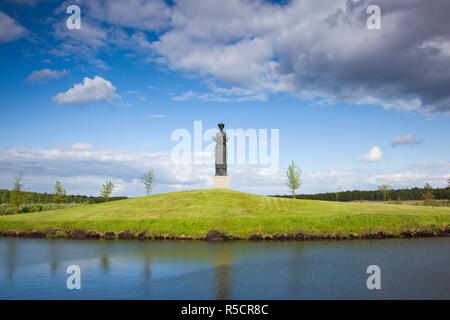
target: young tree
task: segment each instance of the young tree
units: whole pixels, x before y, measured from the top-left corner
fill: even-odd
[[[342,187],[340,186],[338,186],[335,193],[335,201],[338,201],[339,195],[342,191]]]
[[[53,194],[53,200],[55,203],[59,203],[64,202],[64,201],[66,197],[66,190],[64,190],[62,185],[60,181],[57,180],[55,185],[54,190],[55,190]]]
[[[154,179],[156,175],[155,170],[154,172],[153,168],[150,168],[143,176],[141,180],[145,187],[146,193],[148,195],[150,194],[153,184]]]
[[[424,204],[426,205],[430,205],[432,204],[433,196],[433,190],[430,184],[429,183],[426,183],[425,187],[424,185],[424,191],[422,195],[422,196],[424,200]]]
[[[11,193],[10,198],[11,203],[18,211],[19,206],[23,203],[22,191],[23,185],[22,186],[23,175],[24,174],[20,173],[14,177],[13,182],[14,187]]]
[[[7,190],[2,190],[1,195],[2,193],[1,202],[2,204],[6,203],[5,204],[10,202],[9,199],[9,191]]]
[[[447,192],[447,198],[449,202],[450,200],[450,177],[447,181],[447,188],[446,186]]]
[[[294,162],[295,161],[291,161],[291,163],[288,167],[288,169],[286,173],[287,178],[287,182],[286,183],[292,193],[293,198],[295,198],[295,191],[301,186],[302,180],[302,171],[298,168]]]
[[[385,184],[378,186],[378,190],[382,192],[384,200],[385,201],[387,201],[387,197],[391,184],[390,186],[390,182],[389,184]]]
[[[102,188],[100,192],[103,198],[107,201],[109,200],[109,197],[111,193],[112,193],[114,188],[114,184],[110,181],[107,181],[106,183],[102,185]]]

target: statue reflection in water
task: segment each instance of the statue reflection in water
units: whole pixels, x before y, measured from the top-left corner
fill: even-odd
[[[49,248],[48,252],[50,253],[50,270],[52,277],[54,277],[56,273],[60,259],[61,247],[60,249],[61,244],[61,240],[50,240],[49,244]]]
[[[214,263],[215,271],[214,269],[215,285],[215,299],[222,300],[230,298],[231,288],[231,266],[232,256],[231,249],[228,243],[218,243],[213,245],[216,245],[215,252]]]
[[[110,261],[108,253],[103,253],[100,258],[100,264],[102,269],[104,273],[105,274],[109,274],[110,268]]]
[[[16,267],[17,261],[18,241],[15,241],[16,239],[9,240],[8,238],[6,249],[6,255],[7,273],[8,279],[12,280],[13,279]]]

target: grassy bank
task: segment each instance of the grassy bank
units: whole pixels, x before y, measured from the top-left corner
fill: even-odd
[[[3,231],[12,230],[39,230],[44,231],[50,228],[59,228],[69,231],[76,229],[93,230],[102,233],[109,231],[117,232],[127,229],[137,233],[147,229],[151,235],[169,234],[174,235],[204,236],[209,230],[214,229],[229,235],[238,235],[244,239],[255,233],[271,235],[278,233],[295,233],[299,231],[317,235],[334,234],[347,235],[351,233],[362,234],[377,231],[385,231],[397,235],[404,230],[419,229],[447,228],[450,224],[450,208],[446,207],[435,208],[431,207],[388,204],[353,203],[306,200],[298,200],[268,197],[227,190],[195,190],[154,195],[137,198],[51,211],[4,216],[0,216],[0,227]]]

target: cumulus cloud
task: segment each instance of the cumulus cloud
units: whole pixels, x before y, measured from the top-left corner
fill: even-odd
[[[84,1],[84,3],[88,9],[86,11],[89,16],[95,19],[109,22],[110,24],[140,29],[150,31],[157,31],[167,26],[171,15],[171,8],[162,0],[130,0],[126,1],[118,0],[110,0],[90,1]]]
[[[68,30],[65,24],[65,19],[56,20],[52,26],[52,34],[59,42],[49,53],[61,57],[69,57],[83,62],[87,62],[101,69],[108,69],[107,65],[100,55],[107,53],[112,54],[118,50],[122,53],[127,50],[127,56],[135,60],[140,59],[147,62],[151,60],[150,43],[146,33],[142,30],[157,32],[168,25],[171,9],[163,0],[132,0],[128,1],[114,0],[107,1],[101,0],[78,0],[77,4],[83,8],[82,28],[78,30]],[[74,2],[65,0],[54,12],[59,15],[66,16],[66,7]]]
[[[98,49],[106,47],[107,43],[108,36],[108,32],[97,22],[86,19],[82,19],[82,27],[78,29],[69,30],[66,25],[65,20],[54,24],[52,32],[57,39],[66,40],[66,46],[65,48],[68,52],[70,43],[67,40],[70,39],[70,42],[78,44],[81,43],[85,44],[94,49]],[[81,51],[85,48],[80,48],[77,50]]]
[[[57,71],[59,70],[53,70],[46,68],[45,69],[33,71],[26,79],[26,81],[31,82],[41,81],[45,79],[57,79],[67,74],[66,70]]]
[[[111,101],[115,99],[121,97],[116,93],[116,89],[111,82],[99,76],[96,76],[92,79],[86,77],[83,79],[83,83],[74,84],[73,87],[64,92],[58,94],[51,99],[55,100],[59,104],[67,104],[78,105],[91,102],[98,101]]]
[[[201,92],[187,91],[182,94],[178,96],[171,98],[176,101],[182,101],[196,99],[203,101],[230,102],[253,101],[267,101],[267,95],[260,91],[252,89],[246,89],[238,87],[234,87],[228,88],[217,86],[214,81],[205,81],[206,85],[210,92]]]
[[[104,70],[108,68],[105,62],[99,58],[100,52],[109,52],[109,44],[116,43],[116,46],[124,47],[128,43],[132,43],[123,39],[124,32],[111,28],[105,28],[100,22],[91,20],[87,17],[83,16],[81,29],[77,29],[69,30],[66,26],[65,18],[58,20],[53,24],[51,33],[53,37],[60,41],[49,52],[51,55],[62,58],[69,58],[73,61],[87,62],[99,68]],[[66,15],[65,10],[69,4],[61,5],[61,11],[57,10],[57,13]]]
[[[449,167],[450,169],[450,162],[448,161],[444,161],[440,160],[442,161],[423,162],[414,164],[410,166],[410,168],[428,170],[438,171],[443,170],[448,170]]]
[[[125,184],[133,184],[135,180],[139,181],[143,173],[151,167],[158,172],[157,184],[160,191],[171,191],[173,185],[183,185],[183,189],[196,189],[211,186],[214,170],[212,166],[186,164],[173,162],[169,153],[136,153],[130,152],[125,149],[101,148],[91,148],[87,143],[78,143],[73,145],[71,149],[35,149],[21,148],[0,150],[0,179],[3,186],[10,184],[12,172],[23,172],[25,176],[41,176],[51,181],[50,177],[59,177],[63,180],[68,181],[80,179],[85,185],[85,193],[92,192],[97,192],[97,186],[93,186],[85,177],[95,177],[98,181],[109,179],[113,181],[121,181]],[[125,190],[124,194],[131,195],[135,190]],[[142,185],[138,194],[143,195]],[[52,187],[54,181],[48,187],[49,191]],[[83,189],[80,184],[77,189]]]
[[[391,146],[394,147],[401,145],[414,145],[419,144],[422,142],[418,140],[411,134],[405,134],[407,135],[398,136],[391,142]]]
[[[180,101],[184,101],[188,100],[197,99],[201,101],[230,102],[255,101],[266,101],[268,96],[264,93],[253,90],[247,90],[239,88],[234,87],[229,89],[215,87],[211,89],[211,92],[197,93],[199,92],[188,91],[178,96],[174,96],[171,100]]]
[[[294,96],[320,103],[344,102],[380,106],[386,109],[413,111],[438,114],[450,112],[450,58],[450,21],[446,13],[450,11],[450,3],[446,0],[427,1],[417,0],[380,0],[382,27],[378,30],[367,30],[367,7],[373,3],[369,0],[295,0],[279,3],[261,0],[194,0],[178,1],[168,4],[161,0],[106,1],[102,0],[80,1],[78,2],[87,8],[82,30],[68,30],[61,21],[55,23],[53,33],[61,42],[51,51],[56,55],[78,57],[105,69],[105,63],[98,58],[99,54],[117,49],[130,51],[130,57],[148,62],[157,62],[171,69],[197,76],[207,82],[231,90],[226,93],[216,91],[208,84],[209,92],[188,92],[173,98],[177,100],[194,99],[209,101],[237,101],[264,100],[269,93],[288,93]],[[65,1],[56,12],[62,14],[67,6]],[[247,90],[243,96],[239,90]]]
[[[192,99],[196,97],[196,93],[192,91],[188,91],[181,94],[182,95],[172,97],[172,100],[179,101],[184,101]]]
[[[334,192],[339,185],[344,190],[376,190],[379,185],[390,182],[393,188],[403,188],[422,187],[427,181],[436,187],[441,187],[445,186],[446,179],[450,177],[450,173],[434,172],[413,172],[415,171],[381,173],[379,172],[371,172],[367,170],[332,170],[320,172],[304,172],[304,182],[302,186],[303,190],[308,190],[307,193],[312,192]]]
[[[97,195],[103,181],[111,180],[121,188],[114,193],[118,195],[137,196],[144,195],[144,189],[140,181],[142,174],[152,166],[158,173],[154,192],[163,192],[211,188],[214,171],[213,165],[179,163],[172,161],[169,153],[162,152],[152,153],[134,153],[126,149],[108,148],[75,148],[69,149],[39,149],[17,148],[0,150],[0,187],[9,188],[13,174],[17,172],[23,172],[25,176],[24,184],[27,190],[47,192],[51,191],[56,180],[61,180],[69,193]],[[391,182],[395,188],[422,186],[428,181],[434,186],[444,186],[446,181],[450,176],[449,172],[415,172],[411,166],[410,171],[385,173],[367,170],[333,170],[316,172],[304,170],[301,193],[324,192],[333,192],[339,184],[345,190],[361,189],[370,190],[387,181]],[[275,171],[266,165],[231,165],[229,171],[232,189],[260,194],[288,194],[285,184],[285,167]]]
[[[169,29],[160,36],[158,41],[152,43],[152,48],[161,56],[158,61],[167,65],[171,68],[194,73],[234,86],[267,92],[288,92],[306,99],[360,103],[380,105],[386,109],[419,110],[429,112],[450,112],[450,94],[447,89],[450,85],[450,63],[447,44],[450,39],[450,22],[446,14],[450,9],[450,2],[443,0],[431,4],[420,0],[398,1],[381,0],[377,2],[382,12],[382,27],[379,31],[366,29],[367,7],[372,3],[368,0],[354,1],[343,1],[327,0],[318,2],[314,0],[291,1],[283,5],[260,1],[243,1],[197,0],[179,2],[174,6]]]
[[[371,148],[369,152],[358,159],[359,161],[364,162],[373,162],[381,160],[383,158],[383,154],[379,146],[375,146]]]
[[[426,41],[422,44],[421,48],[427,48],[434,49],[438,50],[443,54],[450,57],[450,40],[440,37],[438,37],[431,40],[427,41]]]
[[[12,18],[5,14],[4,12],[0,11],[0,43],[3,42],[8,42],[16,40],[26,35],[27,34],[27,30],[19,23]]]

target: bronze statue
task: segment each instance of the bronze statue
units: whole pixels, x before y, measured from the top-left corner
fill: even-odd
[[[216,144],[215,151],[215,176],[227,176],[227,157],[226,144],[228,140],[226,134],[223,130],[225,125],[223,123],[219,123],[218,126],[220,130],[216,135],[215,140]]]

